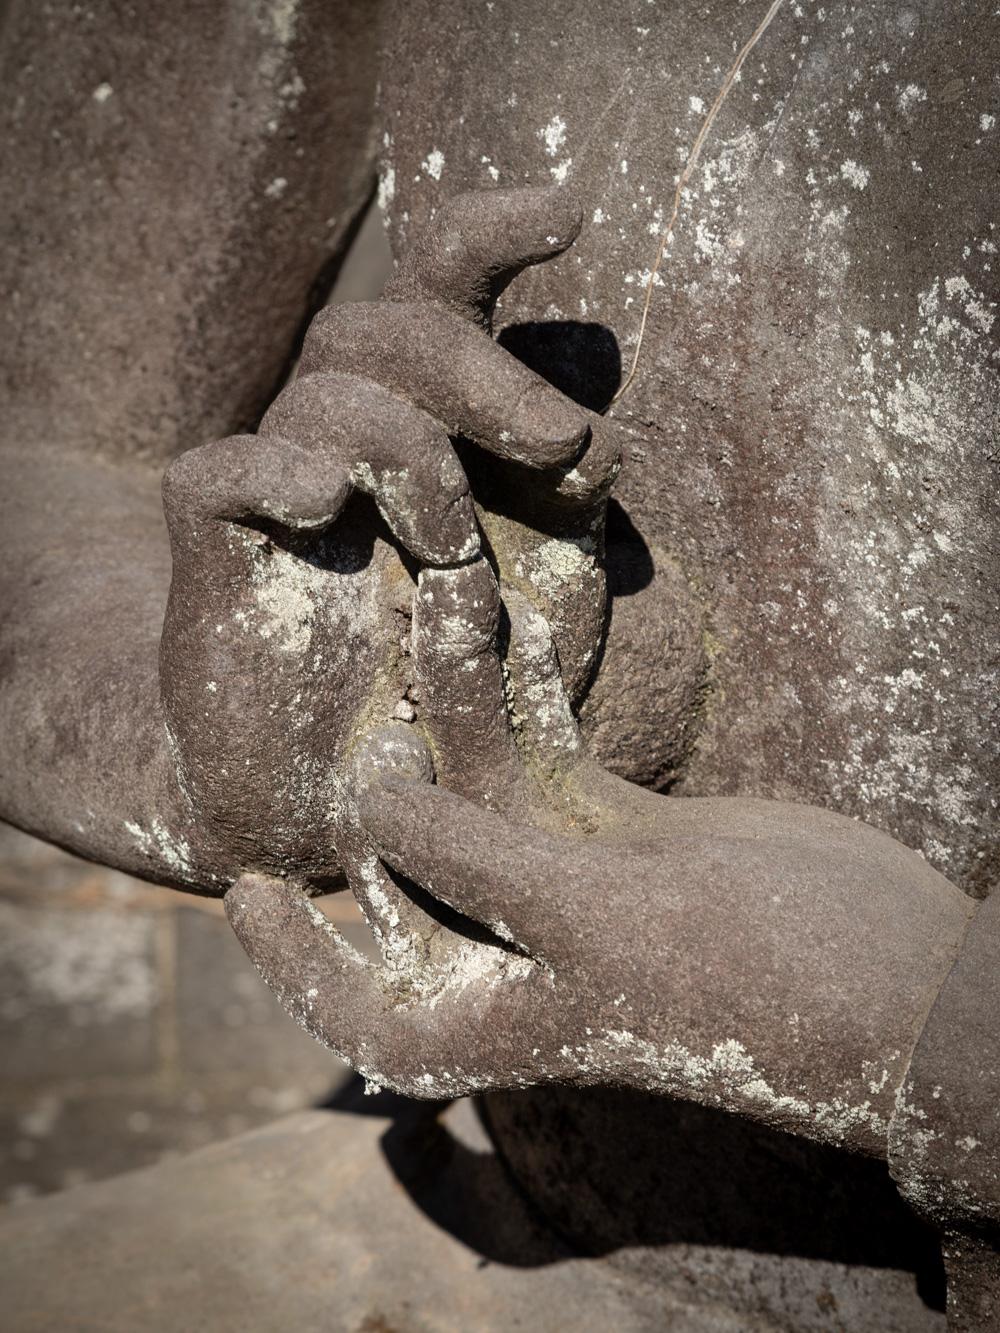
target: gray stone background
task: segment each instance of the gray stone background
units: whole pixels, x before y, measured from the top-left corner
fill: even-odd
[[[220,903],[160,889],[83,861],[0,824],[0,1204],[10,1204],[169,1158],[304,1107],[323,1105],[349,1077],[346,1067],[294,1025],[253,971],[226,922]],[[331,290],[330,301],[369,299],[380,291],[391,263],[378,209],[371,208]],[[323,907],[359,948],[371,939],[351,899],[339,895],[325,900]]]

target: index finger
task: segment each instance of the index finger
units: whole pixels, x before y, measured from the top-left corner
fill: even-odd
[[[574,242],[583,223],[580,205],[565,188],[549,187],[480,191],[461,194],[445,202],[408,250],[384,292],[391,300],[433,300],[489,330],[495,301],[514,277],[526,268],[560,254]]]

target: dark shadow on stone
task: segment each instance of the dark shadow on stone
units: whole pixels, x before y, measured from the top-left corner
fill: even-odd
[[[621,382],[621,354],[615,335],[609,328],[599,323],[575,321],[548,321],[513,324],[501,330],[497,338],[498,343],[519,360],[577,403],[599,414],[606,410]]]
[[[452,934],[473,942],[489,944],[513,954],[518,952],[514,947],[491,932],[488,928],[457,911],[390,867],[386,867],[387,873],[397,886],[417,907]]]
[[[327,1106],[342,1113],[391,1117],[391,1124],[381,1138],[382,1150],[394,1176],[426,1218],[481,1256],[481,1264],[496,1263],[521,1268],[535,1268],[562,1261],[574,1253],[541,1217],[511,1179],[503,1160],[493,1151],[478,1151],[459,1141],[438,1118],[450,1103],[416,1101],[385,1090],[366,1096],[362,1079],[355,1077],[329,1100]]]
[[[634,595],[650,585],[656,572],[651,551],[627,512],[618,501],[611,499],[608,504],[604,562],[607,584],[608,606],[605,627],[595,655],[592,671],[585,691],[577,706],[578,711],[603,668],[616,599]]]
[[[619,1089],[599,1088],[583,1091],[547,1087],[526,1093],[492,1094],[485,1103],[492,1132],[514,1174],[561,1233],[587,1253],[601,1254],[629,1246],[700,1245],[914,1272],[923,1302],[935,1309],[944,1310],[944,1273],[937,1234],[920,1222],[900,1198],[884,1164],[773,1130],[736,1116],[683,1101]]]
[[[350,497],[341,513],[330,526],[321,530],[297,530],[271,520],[263,519],[243,525],[265,535],[271,545],[284,550],[319,569],[335,573],[354,573],[366,568],[371,563],[376,537],[391,543],[394,539],[371,498],[356,492]]]
[[[497,343],[566,396],[596,414],[606,411],[621,381],[622,360],[617,340],[611,329],[600,323],[563,320],[512,324],[498,332]],[[559,468],[549,473],[499,459],[461,438],[455,441],[458,456],[469,479],[474,497],[489,509],[528,524],[543,532],[560,532],[564,518],[563,512],[536,498],[558,479]]]
[[[443,1104],[417,1102],[387,1092],[364,1098],[362,1080],[356,1079],[329,1103],[336,1110],[393,1117],[381,1144],[393,1173],[425,1215],[490,1261],[540,1267],[573,1253],[602,1256],[623,1248],[697,1245],[914,1273],[922,1301],[933,1310],[944,1310],[945,1282],[938,1238],[900,1200],[885,1165],[771,1130],[727,1113],[664,1097],[612,1089],[535,1089],[525,1093],[491,1094],[481,1106],[484,1122],[501,1149],[497,1154],[475,1152],[458,1142],[438,1120]]]
[[[609,596],[622,597],[636,594],[651,584],[655,570],[651,552],[645,540],[622,505],[615,498],[608,502],[606,537],[606,562]]]

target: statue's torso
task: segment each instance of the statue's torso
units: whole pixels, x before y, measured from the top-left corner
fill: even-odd
[[[985,3],[954,6],[945,24],[932,3],[869,8],[785,4],[745,62],[692,172],[656,286],[634,384],[614,409],[635,431],[616,494],[661,572],[630,582],[617,614],[632,621],[633,660],[617,669],[637,675],[661,735],[682,725],[693,742],[677,771],[679,792],[771,795],[829,805],[886,828],[971,891],[986,892],[996,868],[997,347],[995,177],[1000,130],[995,85],[998,25]],[[624,373],[633,357],[645,287],[685,157],[726,74],[766,6],[503,4],[473,8],[455,2],[398,6],[382,77],[383,191],[397,252],[443,197],[472,188],[564,181],[582,200],[586,231],[568,256],[524,275],[504,297],[499,323],[578,321],[570,335],[583,388],[600,398],[616,380],[613,333]],[[614,724],[615,697],[599,705]],[[704,673],[696,688],[676,677]]]

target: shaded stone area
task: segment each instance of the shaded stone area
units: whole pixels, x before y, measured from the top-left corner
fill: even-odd
[[[668,1328],[690,1333],[833,1333],[847,1329],[905,1333],[943,1328],[944,1316],[921,1305],[910,1273],[893,1268],[755,1253],[752,1244],[664,1243],[654,1281],[643,1270],[644,1249],[634,1241],[597,1257],[582,1258],[554,1234],[512,1184],[469,1100],[443,1105],[410,1102],[387,1093],[367,1097],[356,1078],[324,1110],[300,1113],[181,1159],[0,1212],[0,1287],[5,1293],[5,1329],[65,1328],[110,1333],[201,1328],[217,1333],[342,1330],[346,1333],[459,1333],[521,1329],[550,1333],[570,1328],[648,1333]]]
[[[77,859],[6,827],[0,827],[0,1112],[0,1198],[8,1204],[159,1161],[328,1099],[347,1077],[346,1067],[294,1025],[258,978],[229,929],[219,903],[158,889]],[[339,895],[326,901],[326,909],[359,947],[369,947],[370,936],[350,901]]]
[[[797,1333],[830,1328],[858,1333],[927,1333],[944,1327],[945,1279],[938,1233],[917,1218],[898,1194],[884,1163],[782,1133],[711,1107],[610,1087],[581,1090],[554,1087],[487,1095],[484,1116],[507,1165],[555,1229],[580,1251],[604,1258],[618,1270],[681,1295],[696,1286],[700,1297],[741,1309],[747,1320],[772,1319]]]

